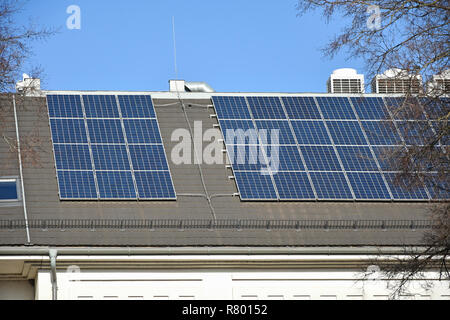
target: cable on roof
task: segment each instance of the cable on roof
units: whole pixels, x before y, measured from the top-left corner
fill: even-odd
[[[208,197],[204,194],[184,193],[177,193],[177,196],[193,197],[202,197],[206,198]]]
[[[212,199],[212,198],[221,197],[233,197],[237,195],[233,194],[213,194],[209,197]]]
[[[207,105],[201,104],[189,103],[189,106],[192,107],[198,107],[209,108],[214,106],[210,104],[208,104]],[[173,102],[175,103],[160,104],[156,104],[153,106],[158,107],[173,106],[178,105],[178,102]]]
[[[189,105],[187,106],[191,107],[195,107],[210,108],[214,106],[209,104],[208,105],[198,104],[193,103],[189,103]]]
[[[178,105],[178,102],[172,102],[174,103],[160,104],[154,104],[155,107],[161,107]]]

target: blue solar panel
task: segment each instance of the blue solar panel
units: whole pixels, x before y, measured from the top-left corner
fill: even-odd
[[[130,145],[129,149],[134,171],[135,170],[169,170],[165,153],[162,145]]]
[[[282,99],[286,109],[287,114],[290,119],[322,119],[316,105],[313,97],[283,97]]]
[[[51,130],[53,143],[88,143],[86,132],[85,124],[83,119],[50,119]]]
[[[436,135],[432,128],[427,121],[397,121],[397,126],[402,135],[404,140],[407,145],[422,145],[427,144],[434,143],[433,139],[434,139]]]
[[[220,97],[214,96],[212,98],[215,108],[217,114],[219,119],[251,119],[251,117],[244,97],[226,97],[222,96]]]
[[[424,180],[428,190],[430,194],[431,199],[436,200],[450,200],[450,187],[448,179],[448,175],[446,175],[435,173],[429,173],[424,176]]]
[[[156,116],[153,104],[150,96],[146,95],[118,95],[119,104],[120,104],[121,113],[123,118],[155,118]]]
[[[256,129],[254,125],[252,120],[221,120],[223,119],[219,120],[220,125],[223,131],[225,131],[228,129],[234,130],[238,130],[240,129],[245,131],[251,129]]]
[[[347,98],[341,97],[316,97],[321,111],[325,119],[345,119],[356,120],[355,115]]]
[[[279,193],[280,200],[289,200],[310,199],[315,199],[314,193],[311,186],[306,173],[304,172],[279,172],[273,175],[277,189]]]
[[[83,95],[83,100],[87,119],[88,118],[119,118],[119,113],[115,97],[114,95]]]
[[[136,193],[133,182],[132,175],[130,171],[96,171],[97,180],[100,194],[100,199],[137,199]]]
[[[82,107],[81,100],[79,95],[47,95],[47,102],[49,113],[50,118],[54,117],[65,118],[83,118],[83,112]]]
[[[157,121],[154,119],[124,119],[123,121],[127,138],[128,143],[133,144],[133,143],[154,144],[161,144],[162,141]]]
[[[255,120],[256,124],[261,141],[262,144],[294,144],[296,143],[288,122],[289,121]]]
[[[310,173],[313,184],[317,193],[319,199],[331,200],[336,199],[353,199],[352,194],[345,178],[344,174],[340,172],[313,172]]]
[[[398,134],[392,121],[362,121],[362,125],[368,138],[370,145],[398,145],[402,144],[401,138]]]
[[[74,199],[97,199],[97,195],[96,190],[94,176],[92,171],[64,171],[58,170],[57,172],[60,198],[65,200]]]
[[[271,179],[270,175],[264,175],[260,172],[240,171],[235,171],[234,176],[235,174],[236,183],[242,200],[277,200],[277,195]]]
[[[130,170],[130,166],[126,149],[126,145],[92,145],[92,151],[95,168],[97,170]]]
[[[428,98],[420,98],[419,100],[426,114],[430,120],[435,120],[442,119],[443,115],[447,115],[450,111],[450,98],[449,98],[442,97],[438,99],[436,98],[432,99]]]
[[[304,157],[308,170],[315,171],[342,171],[337,157],[334,150],[332,146],[301,146],[301,151]]]
[[[329,130],[335,144],[339,145],[367,145],[366,141],[360,126],[357,121],[326,121]]]
[[[272,171],[304,171],[304,167],[297,146],[280,146],[273,145],[267,146],[264,149],[269,160],[270,166]]]
[[[369,148],[369,147],[340,146],[336,146],[337,150],[339,154],[345,170],[348,171],[379,171],[377,166],[374,158]]]
[[[77,144],[79,145],[61,144],[54,144],[54,151],[55,155],[56,167],[59,170],[63,169],[78,170],[92,170],[92,166],[89,152],[89,148],[87,144],[85,145]]]
[[[403,98],[385,97],[386,104],[388,109],[396,120],[426,120],[424,112],[423,107],[416,98]]]
[[[291,121],[292,126],[294,130],[297,140],[300,145],[305,144],[315,145],[322,144],[331,145],[331,140],[330,140],[324,124],[322,121]]]
[[[267,168],[267,163],[263,151],[259,145],[227,145],[227,150],[230,162],[233,166],[234,170],[258,171],[262,168]]]
[[[385,176],[391,191],[393,195],[394,200],[427,200],[429,199],[424,187],[413,187],[409,188],[404,181],[400,180],[397,181],[395,173],[384,173],[384,177]]]
[[[84,95],[82,101],[80,96],[48,96],[49,114],[56,117],[50,119],[50,123],[61,199],[100,199],[104,200],[115,199],[137,199],[135,187],[135,181],[142,194],[140,199],[175,199],[175,193],[158,125],[150,96],[117,96],[121,104],[120,110],[117,104],[115,95]],[[61,119],[56,116],[63,117],[77,115],[80,119]],[[84,102],[87,120],[83,119],[83,111],[80,101]],[[134,170],[162,170],[160,171],[131,171],[130,159]]]
[[[143,171],[135,172],[136,182],[138,190],[139,195],[139,199],[176,199],[175,191],[173,186],[171,177],[169,171],[159,171],[155,172]]]
[[[283,109],[280,101],[278,97],[248,97],[247,100],[251,110],[254,119],[287,119]]]
[[[395,125],[390,119],[390,114],[383,98],[375,97],[337,97],[333,96],[309,97],[281,97],[282,105],[278,97],[246,97],[251,112],[248,115],[244,97],[238,98],[214,97],[213,101],[216,108],[219,123],[226,140],[228,155],[233,158],[232,165],[238,187],[242,187],[241,200],[255,200],[274,199],[278,196],[278,200],[314,200],[313,191],[316,187],[317,200],[374,200],[387,201],[392,200],[389,188],[383,178],[384,171],[394,167],[386,165],[386,159],[380,159],[382,147],[389,147],[391,156],[397,145],[403,145],[396,125],[400,126],[402,121],[397,120]],[[279,129],[278,144],[270,139],[261,139],[262,130]],[[249,155],[250,143],[254,145],[255,151],[262,144],[269,144],[262,157],[260,151]],[[273,178],[267,176],[261,177],[261,170],[266,167],[267,161]],[[407,195],[397,190],[394,194],[394,200],[407,199]],[[413,123],[417,132],[423,127],[430,129],[427,122]],[[234,151],[238,143],[242,144],[244,152],[240,157]],[[311,176],[313,186],[309,185],[307,170]],[[254,125],[259,129],[259,140],[257,140]],[[414,195],[410,199],[417,200],[427,200]],[[446,124],[432,122],[433,127]],[[386,99],[391,103],[398,100]],[[377,162],[381,165],[381,172]]]
[[[351,100],[354,107],[358,115],[361,120],[387,120],[391,118],[389,114],[382,98],[374,97],[352,97]]]
[[[404,147],[402,146],[374,146],[372,147],[379,163],[382,171],[389,171],[392,166],[392,161],[396,161],[394,160],[398,157],[394,156],[400,152],[404,152]]]
[[[433,121],[435,120],[431,121],[432,126],[434,129],[436,133],[436,136],[442,133],[445,133],[449,125],[448,121]],[[441,145],[446,146],[450,145],[450,135],[446,134],[443,134],[441,139],[439,141]]]
[[[381,173],[370,173],[366,172],[362,173],[347,173],[350,183],[355,194],[356,199],[365,200],[390,200],[391,198],[383,179]]]
[[[413,166],[416,170],[423,172],[431,173],[436,171],[440,171],[444,168],[447,168],[448,159],[450,150],[440,146],[434,146],[434,150],[429,148],[431,146],[416,146],[412,147],[408,146],[407,147],[401,146],[386,146],[382,147],[373,147],[375,153],[383,171],[399,171],[403,165],[403,161],[414,161]],[[419,156],[414,156],[419,153]]]
[[[87,122],[89,133],[91,143],[125,143],[121,123],[119,119],[87,119]]]
[[[222,131],[222,133],[227,144],[258,144],[258,133],[256,129],[251,120],[221,120],[219,121]]]

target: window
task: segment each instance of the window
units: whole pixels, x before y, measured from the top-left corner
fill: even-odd
[[[18,185],[18,178],[16,177],[1,177],[0,180],[0,203],[9,202],[16,202],[20,199],[20,195]]]

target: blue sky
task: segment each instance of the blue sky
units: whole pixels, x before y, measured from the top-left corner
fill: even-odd
[[[22,14],[18,18],[18,23],[27,23],[29,16],[37,23],[60,29],[59,33],[44,42],[35,43],[31,63],[43,67],[45,74],[44,88],[51,90],[107,90],[168,91],[168,80],[176,78],[174,68],[172,26],[172,15],[175,19],[177,48],[178,78],[190,81],[207,81],[217,92],[326,92],[326,79],[335,68],[352,67],[363,73],[363,63],[359,61],[346,61],[344,53],[331,60],[322,56],[320,50],[342,26],[342,21],[337,20],[327,24],[319,13],[297,17],[295,0],[276,1],[270,0],[227,1],[203,0],[178,1],[174,0],[131,0],[127,1],[83,0],[34,0],[27,3]],[[66,10],[69,5],[78,5],[81,10],[81,30],[69,30],[66,26],[67,15]]]

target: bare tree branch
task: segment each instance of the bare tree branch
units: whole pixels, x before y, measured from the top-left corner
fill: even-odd
[[[328,23],[335,18],[343,17],[350,22],[322,50],[326,56],[332,57],[345,49],[349,59],[356,58],[365,60],[367,75],[371,78],[383,70],[394,68],[404,70],[412,79],[419,77],[427,83],[432,83],[434,75],[440,74],[449,69],[450,49],[450,4],[448,0],[383,0],[377,1],[365,0],[300,0],[297,7],[299,16],[314,10],[320,10]],[[448,201],[450,193],[450,142],[449,133],[450,99],[442,96],[449,93],[437,88],[425,87],[419,96],[413,96],[412,91],[413,80],[401,104],[389,106],[389,110],[396,121],[386,121],[393,124],[390,130],[399,131],[403,137],[400,147],[387,149],[382,157],[387,171],[399,172],[395,178],[395,183],[410,190],[426,188],[436,202],[429,211],[434,227],[425,234],[424,242],[426,249],[418,252],[413,248],[405,248],[407,258],[384,264],[383,270],[388,278],[399,280],[394,291],[394,296],[400,294],[411,280],[427,270],[439,270],[441,279],[450,280],[448,265],[450,245],[450,205]],[[366,12],[369,7],[375,6],[379,9],[381,24],[370,29],[367,23],[370,14]],[[393,76],[392,81],[398,80]]]

